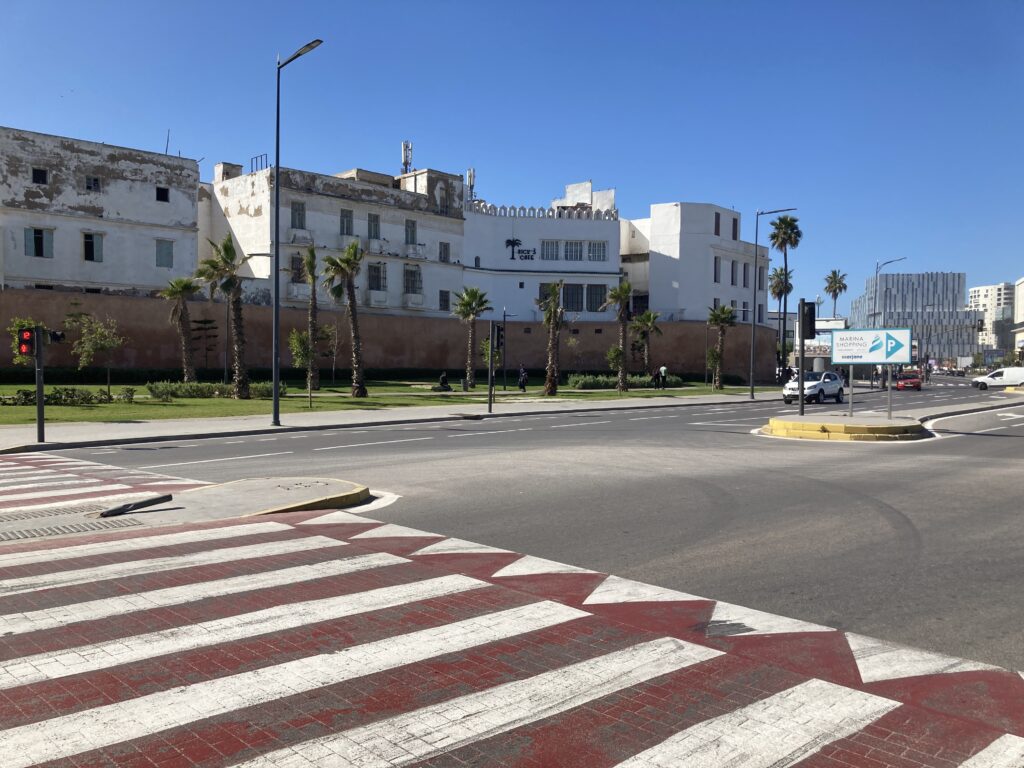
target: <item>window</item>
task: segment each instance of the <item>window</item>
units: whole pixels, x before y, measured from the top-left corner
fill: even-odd
[[[601,311],[601,307],[605,300],[607,293],[607,287],[604,285],[587,285],[586,290],[586,308],[588,312],[597,312]]]
[[[549,298],[550,290],[552,284],[548,283],[540,283],[539,286],[538,298],[542,301],[546,301]]]
[[[606,252],[606,247],[607,243],[604,241],[588,241],[588,261],[606,261],[607,257]]]
[[[635,294],[632,298],[632,309],[634,313],[641,313],[649,309],[649,294]]]
[[[713,308],[717,310],[720,306],[720,299],[716,297],[716,298],[713,299]]]
[[[582,261],[583,255],[583,241],[566,241],[564,247],[564,258],[568,261]]]
[[[439,242],[439,247],[438,258],[441,263],[450,263],[451,259],[450,254],[450,243],[446,242]]]
[[[385,263],[380,262],[368,265],[369,290],[374,291],[387,291],[387,271]]]
[[[719,212],[715,212],[714,217],[714,236],[720,236],[720,221],[721,217]]]
[[[406,265],[403,270],[404,276],[404,294],[422,294],[422,277],[421,270],[419,265]]]
[[[41,258],[53,258],[53,230],[47,229],[26,228],[24,231],[25,255]]]
[[[85,181],[85,185],[86,191],[95,192],[101,192],[101,181],[99,177],[95,176],[86,176]]]
[[[169,187],[162,187],[158,186],[156,189],[156,201],[161,202],[169,202]]]
[[[758,290],[765,290],[766,268],[762,266],[758,268]]]
[[[747,263],[743,263],[742,267],[742,279],[743,287],[745,288],[749,287],[749,273],[750,265]]]
[[[730,278],[732,287],[737,285],[737,263],[734,259],[730,263]]]
[[[447,290],[439,290],[439,310],[447,312],[451,310],[450,303],[450,292]]]
[[[373,240],[380,240],[380,218],[379,214],[369,213],[367,219],[367,238]]]
[[[306,210],[304,202],[294,200],[291,204],[291,229],[306,230]]]
[[[764,304],[757,304],[757,323],[764,323]]]
[[[290,258],[290,282],[294,284],[305,282],[305,278],[303,260],[300,255],[292,255]]]
[[[742,305],[742,321],[747,323],[748,319],[749,309],[749,302],[743,300]]]
[[[340,227],[339,234],[345,236],[349,236],[353,235],[353,211],[349,209],[340,209]]]
[[[521,289],[522,289],[525,287],[525,283],[522,281],[521,280],[518,284],[518,288]]]
[[[559,256],[559,241],[555,240],[541,240],[541,260],[558,260]]]
[[[737,307],[737,301],[735,300],[731,300],[730,303],[731,308],[735,310]]]
[[[156,267],[173,268],[173,251],[174,241],[159,239],[155,241],[156,245]]]
[[[44,185],[48,184],[48,170],[40,168],[32,168],[32,182],[35,184],[39,184]]]
[[[738,240],[738,217],[732,217],[732,240]]]
[[[405,245],[417,245],[417,223],[415,220],[407,219],[405,221]]]
[[[479,256],[475,256],[474,259],[474,267],[479,269],[481,265],[481,261]]]
[[[83,234],[83,256],[85,261],[99,262],[103,262],[103,235],[98,233],[91,233],[87,232]]]
[[[576,312],[583,311],[584,303],[584,286],[581,284],[565,284],[563,288],[563,306],[565,311]]]
[[[717,256],[714,259],[714,276],[713,278],[715,283],[720,283],[721,279],[721,258]]]

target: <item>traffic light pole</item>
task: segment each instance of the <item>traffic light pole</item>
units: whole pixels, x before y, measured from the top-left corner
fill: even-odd
[[[804,415],[805,411],[805,397],[804,393],[805,383],[804,369],[805,361],[805,329],[803,328],[805,308],[805,300],[801,298],[799,302],[797,327],[800,332],[800,338],[798,358],[798,391],[799,415]]]
[[[34,327],[35,365],[36,409],[37,443],[45,443],[44,387],[43,366],[43,329],[39,326]]]
[[[488,370],[488,400],[487,402],[489,414],[493,412],[494,386],[494,359],[496,343],[495,326],[493,321],[489,321]]]

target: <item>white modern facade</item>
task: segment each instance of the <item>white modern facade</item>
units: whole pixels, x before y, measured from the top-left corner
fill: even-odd
[[[195,160],[0,126],[0,287],[83,290],[98,293],[147,294],[165,287],[170,279],[191,275],[196,267],[198,227],[197,214],[198,165]]]
[[[1015,282],[1014,287],[1014,303],[1013,326],[1012,330],[1013,336],[1013,348],[1017,350],[1024,350],[1024,276]]]
[[[978,333],[978,342],[983,351],[999,349],[1006,351],[1012,347],[1012,327],[1014,322],[1015,288],[1011,282],[1004,282],[999,284],[973,287],[969,289],[968,309],[983,313],[983,330]]]
[[[623,269],[634,290],[634,310],[649,308],[660,313],[665,320],[705,321],[710,307],[732,306],[738,322],[770,325],[767,310],[767,278],[769,263],[767,247],[759,247],[755,256],[755,245],[739,238],[741,218],[738,212],[711,204],[679,202],[651,205],[649,218],[620,221],[620,248]]]

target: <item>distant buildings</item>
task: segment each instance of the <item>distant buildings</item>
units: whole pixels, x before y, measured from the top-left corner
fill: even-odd
[[[978,334],[978,342],[982,350],[1001,350],[1005,353],[1013,347],[1014,302],[1014,284],[1007,282],[994,285],[973,287],[969,289],[968,309],[983,313],[983,329]]]

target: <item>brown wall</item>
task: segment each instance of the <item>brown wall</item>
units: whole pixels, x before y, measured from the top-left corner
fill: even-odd
[[[5,329],[13,317],[30,317],[50,328],[61,328],[68,312],[83,312],[116,319],[128,343],[113,356],[115,368],[174,368],[181,364],[176,328],[168,322],[169,303],[161,299],[10,288],[0,294],[0,319]],[[451,377],[465,366],[466,326],[452,318],[403,317],[360,312],[365,367],[381,369],[394,368],[447,369]],[[705,324],[697,322],[663,322],[663,335],[652,339],[651,367],[666,365],[672,373],[704,371]],[[606,370],[605,353],[617,340],[616,323],[578,323],[562,330],[561,370]],[[509,321],[506,342],[509,367],[543,368],[546,362],[546,333],[542,324]],[[253,367],[270,367],[272,308],[263,306],[245,306],[246,362]],[[749,363],[749,326],[739,325],[727,331],[723,372],[747,378]],[[210,367],[220,367],[225,305],[201,300],[188,303],[192,319],[211,318],[218,322],[217,350],[210,353]],[[771,381],[774,369],[775,331],[758,327],[756,348],[757,380]],[[282,365],[292,364],[286,338],[291,328],[306,328],[305,310],[281,308]],[[325,325],[337,322],[343,342],[338,355],[338,367],[346,367],[350,352],[347,321],[342,311],[321,309],[320,322]],[[73,365],[68,343],[47,347],[47,365]],[[9,343],[2,346],[0,365],[8,366],[11,358]],[[478,339],[486,338],[487,320],[477,322]],[[196,365],[203,366],[203,354],[196,352]],[[707,335],[708,343],[714,345],[714,328]],[[642,361],[636,360],[631,367],[639,373]],[[579,341],[575,350],[568,344],[570,338]]]

